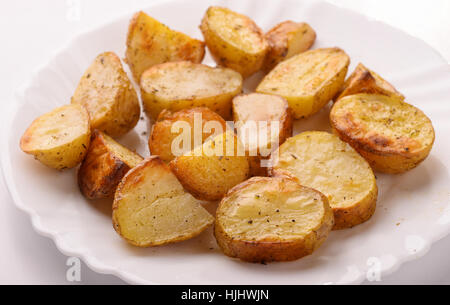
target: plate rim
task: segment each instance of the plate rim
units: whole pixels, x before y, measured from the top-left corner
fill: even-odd
[[[36,67],[25,82],[14,90],[12,98],[14,102],[10,104],[4,114],[3,127],[3,135],[1,141],[2,147],[6,148],[6,153],[1,154],[1,170],[7,191],[10,195],[14,205],[20,210],[29,216],[34,231],[40,235],[50,239],[54,242],[58,250],[67,257],[78,257],[92,270],[100,274],[113,275],[130,284],[160,285],[159,283],[134,275],[129,272],[117,267],[103,263],[97,258],[87,253],[83,249],[74,247],[69,247],[65,242],[63,237],[57,232],[45,227],[40,216],[37,211],[30,207],[21,200],[12,180],[7,178],[11,176],[11,159],[9,147],[10,139],[10,131],[12,128],[12,123],[18,113],[19,108],[25,103],[20,99],[36,80],[38,75],[48,66],[55,57],[69,48],[72,43],[83,36],[108,26],[119,20],[130,17],[134,13],[139,10],[146,11],[155,6],[178,2],[183,2],[186,0],[155,0],[154,2],[139,9],[129,10],[125,13],[116,15],[102,22],[94,24],[87,29],[77,33],[69,39],[53,52],[49,52],[49,56],[46,61]],[[438,55],[444,65],[450,68],[450,61],[446,60],[442,54],[424,40],[420,38],[410,34],[405,31],[378,19],[370,17],[364,14],[331,2],[327,0],[314,1],[315,4],[325,3],[343,11],[361,16],[369,22],[380,24],[420,42],[426,45]],[[450,223],[442,234],[438,234],[434,235],[424,248],[419,252],[412,254],[407,254],[400,256],[396,256],[396,263],[388,268],[381,271],[381,276],[385,276],[394,273],[407,262],[418,259],[426,255],[434,244],[450,234]],[[366,280],[363,272],[355,279],[344,284],[361,284]],[[305,1],[313,3],[309,0]]]

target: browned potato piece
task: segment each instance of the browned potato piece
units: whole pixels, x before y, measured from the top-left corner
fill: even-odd
[[[348,69],[350,63],[350,59],[344,51],[338,48],[328,48],[308,51],[294,56],[278,64],[263,80],[257,87],[255,92],[283,96],[288,102],[290,107],[293,111],[295,119],[305,118],[317,112],[321,109],[338,93],[344,82]]]
[[[207,142],[188,153],[173,160],[170,164],[172,170],[178,178],[183,186],[197,199],[211,201],[220,200],[226,193],[231,188],[249,178],[249,168],[248,159],[245,155],[245,151],[235,135],[231,130]]]
[[[404,100],[405,98],[402,94],[397,91],[392,85],[375,72],[370,70],[360,63],[355,70],[346,81],[339,95],[335,98],[335,102],[336,101],[346,96],[360,93],[375,94],[380,94]]]
[[[88,152],[78,172],[78,184],[83,195],[89,199],[98,199],[111,197],[114,193],[119,183],[125,174],[132,168],[136,166],[143,161],[142,157],[126,148],[115,141],[110,137],[101,131],[95,130],[92,135],[91,142]]]
[[[174,144],[174,140],[182,134],[183,130],[176,132],[172,132],[172,128],[176,127],[177,122],[183,121],[188,123],[190,127],[190,132],[191,144],[186,151],[180,150],[181,155],[190,151],[195,147],[194,135],[195,137],[195,125],[194,125],[196,114],[199,120],[200,132],[199,142],[198,145],[202,145],[209,137],[215,134],[221,134],[227,130],[227,125],[225,121],[221,116],[207,108],[203,107],[196,108],[187,109],[174,113],[164,109],[159,116],[157,122],[153,125],[151,135],[149,139],[149,147],[152,154],[160,156],[163,161],[168,162],[172,161],[177,156],[174,156],[172,146]],[[212,127],[211,131],[208,127]]]
[[[218,65],[230,68],[241,73],[244,78],[247,77],[260,70],[264,62],[265,57],[269,47],[262,31],[249,17],[232,11],[226,8],[218,7],[210,7],[207,11],[202,21],[200,28],[204,36],[205,42]]]
[[[30,154],[46,166],[56,169],[61,170],[75,167],[82,161],[86,154],[89,146],[90,136],[89,114],[82,105],[74,104],[76,105],[68,105],[54,109],[54,110],[37,118],[24,133],[20,141],[20,147],[25,153]]]
[[[318,191],[301,186],[294,179],[283,177],[271,178],[255,177],[233,188],[221,202],[217,211],[215,226],[215,234],[218,244],[227,256],[239,258],[245,261],[261,263],[276,261],[292,261],[313,253],[327,238],[334,224],[334,216],[326,197]]]
[[[118,234],[131,244],[140,247],[153,247],[186,240],[197,236],[212,224],[214,219],[205,208],[203,208],[200,202],[184,191],[182,186],[165,163],[156,156],[142,162],[127,173],[119,185],[116,192],[113,207],[113,225]]]
[[[271,172],[272,176],[285,176],[297,178],[300,184],[318,190],[327,197],[335,217],[335,230],[353,227],[370,219],[375,211],[378,193],[375,175],[367,161],[362,157],[348,144],[342,141],[335,135],[325,132],[312,131],[299,134],[289,139],[280,147],[278,152],[274,152],[275,160]]]
[[[116,137],[123,135],[135,127],[139,119],[140,113],[140,104],[135,90],[121,64],[119,57],[111,52],[106,52],[98,56],[82,77],[76,90],[72,98],[72,103],[78,103],[86,107],[89,113],[91,121],[91,128],[100,130],[105,132],[111,136]]]
[[[250,157],[251,176],[267,176],[267,167],[261,165],[261,161],[269,159],[271,151],[277,148],[288,138],[292,136],[293,128],[293,116],[286,100],[278,96],[254,93],[237,96],[233,101],[233,112],[235,124],[238,129],[238,135]],[[278,122],[278,132],[272,133],[272,122]],[[267,137],[260,136],[266,132]]]
[[[205,54],[205,47],[202,41],[192,38],[182,33],[172,30],[163,24],[141,11],[135,14],[130,22],[127,41],[126,60],[133,74],[135,81],[139,83],[143,72],[155,65],[167,62],[178,61],[191,61],[195,63],[201,63]]]
[[[284,21],[276,26],[266,33],[265,37],[269,44],[269,51],[266,56],[264,67],[264,69],[268,72],[273,69],[276,65],[282,61],[290,58],[293,56],[306,51],[310,49],[316,40],[316,33],[308,23],[299,23],[291,21]]]
[[[167,109],[173,111],[177,111],[188,108],[197,107],[207,107],[227,119],[231,117],[231,102],[234,97],[242,92],[243,80],[240,74],[230,69],[224,68],[213,68],[205,65],[188,62],[173,62],[155,66],[149,69],[142,75],[141,84],[141,91],[145,112],[155,120],[163,109]]]
[[[396,98],[380,95],[359,94],[345,97],[339,100],[332,109],[330,116],[332,127],[339,137],[354,147],[371,165],[375,170],[386,173],[398,174],[412,169],[419,165],[430,154],[435,138],[435,133],[430,119],[419,109]]]

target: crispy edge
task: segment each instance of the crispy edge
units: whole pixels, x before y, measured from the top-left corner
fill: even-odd
[[[114,194],[117,187],[123,177],[131,168],[111,151],[106,142],[103,133],[98,130],[94,130],[91,139],[91,144],[87,154],[78,172],[78,183],[80,190],[85,197],[89,199],[94,199],[109,198]]]
[[[357,131],[358,128],[348,116],[344,118],[343,121],[335,116],[333,111],[334,107],[339,107],[337,102],[330,113],[330,121],[333,133],[337,135],[341,140],[349,144],[368,161],[371,167],[376,171],[389,174],[400,174],[410,170],[416,167],[426,159],[431,151],[435,140],[435,133],[433,128],[433,142],[423,150],[415,153],[403,149],[397,150],[384,147],[381,149],[376,148],[390,140],[381,135],[374,136],[364,142],[363,142],[356,138],[350,130],[356,129]],[[415,108],[418,112],[424,113],[419,109],[409,104],[408,105]],[[423,114],[429,121],[432,127],[431,122],[427,116]],[[400,103],[407,103],[400,100]]]
[[[219,216],[217,214],[214,230],[214,234],[217,241],[224,254],[233,258],[238,258],[244,261],[256,263],[265,263],[277,261],[293,261],[312,254],[316,249],[320,247],[327,238],[334,223],[334,217],[326,197],[318,191],[314,190],[321,196],[325,206],[325,214],[323,224],[318,230],[314,230],[301,240],[282,242],[279,240],[249,241],[236,239],[231,236],[228,236],[218,220]],[[238,192],[250,184],[269,179],[288,179],[297,183],[296,179],[290,179],[290,177],[274,177],[270,178],[264,177],[255,177],[240,184],[230,190],[226,196],[230,196],[234,193]],[[220,206],[225,199],[224,197],[219,205],[219,212]],[[310,189],[300,185],[299,187]]]

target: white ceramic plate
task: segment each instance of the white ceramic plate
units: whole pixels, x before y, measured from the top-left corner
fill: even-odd
[[[450,233],[450,142],[446,139],[450,133],[450,69],[444,60],[430,47],[423,42],[381,23],[326,3],[303,1],[268,1],[257,0],[216,2],[252,17],[265,31],[280,21],[289,19],[309,22],[318,33],[318,40],[314,48],[336,46],[343,48],[352,58],[351,70],[361,61],[388,79],[406,96],[408,101],[422,109],[433,121],[437,136],[436,144],[429,158],[415,170],[399,176],[377,175],[380,192],[378,210],[370,221],[353,229],[332,233],[328,240],[314,255],[295,262],[264,265],[243,263],[220,254],[210,229],[199,237],[183,243],[152,249],[138,249],[127,245],[113,230],[110,217],[110,201],[89,202],[82,197],[77,187],[75,170],[60,173],[46,168],[19,150],[20,136],[33,119],[57,106],[68,103],[81,75],[98,53],[112,50],[123,56],[129,15],[77,37],[57,53],[53,59],[39,70],[17,95],[4,136],[2,159],[4,173],[11,194],[18,207],[28,213],[37,232],[53,239],[60,250],[66,255],[81,257],[94,271],[116,275],[130,283],[163,284],[294,284],[359,283],[369,274],[371,279],[392,272],[404,262],[425,255],[432,243]],[[198,26],[203,15],[212,0],[166,2],[142,9],[173,28],[201,38]],[[140,153],[148,155],[146,145],[148,125],[142,120],[137,129],[122,139],[122,143],[137,148]],[[309,120],[296,122],[296,131],[308,129],[328,129],[326,108],[320,113]],[[247,84],[248,91],[256,84],[261,75],[256,75]],[[208,56],[204,62],[214,64]]]

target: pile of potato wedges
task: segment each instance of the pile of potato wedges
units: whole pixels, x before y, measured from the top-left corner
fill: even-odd
[[[69,103],[37,118],[24,133],[20,141],[20,148],[48,167],[64,170],[78,167],[77,175],[80,192],[90,200],[111,198],[113,227],[124,240],[137,247],[160,246],[193,238],[212,225],[217,243],[225,255],[250,262],[292,261],[311,254],[329,237],[331,231],[351,228],[370,220],[377,207],[378,189],[375,173],[399,174],[411,170],[427,158],[434,144],[435,134],[431,121],[421,110],[405,102],[405,97],[379,75],[362,64],[347,78],[351,58],[342,49],[334,47],[311,50],[318,34],[305,22],[284,21],[265,32],[249,17],[222,7],[210,7],[199,22],[204,42],[170,28],[143,12],[138,12],[131,20],[126,41],[125,61],[133,75],[128,76],[119,57],[110,51],[98,55],[82,76]],[[131,148],[119,144],[119,138],[133,129],[141,116],[141,107],[153,125],[148,141],[151,156],[140,156]],[[329,124],[332,133],[312,130],[293,136],[293,122],[315,115],[332,101]],[[254,92],[243,92],[244,80],[259,71],[266,74]],[[207,47],[218,66],[212,67],[202,64]],[[206,210],[205,201],[218,203],[215,216]],[[183,127],[193,131],[181,137]],[[140,87],[137,91],[132,80]]]

